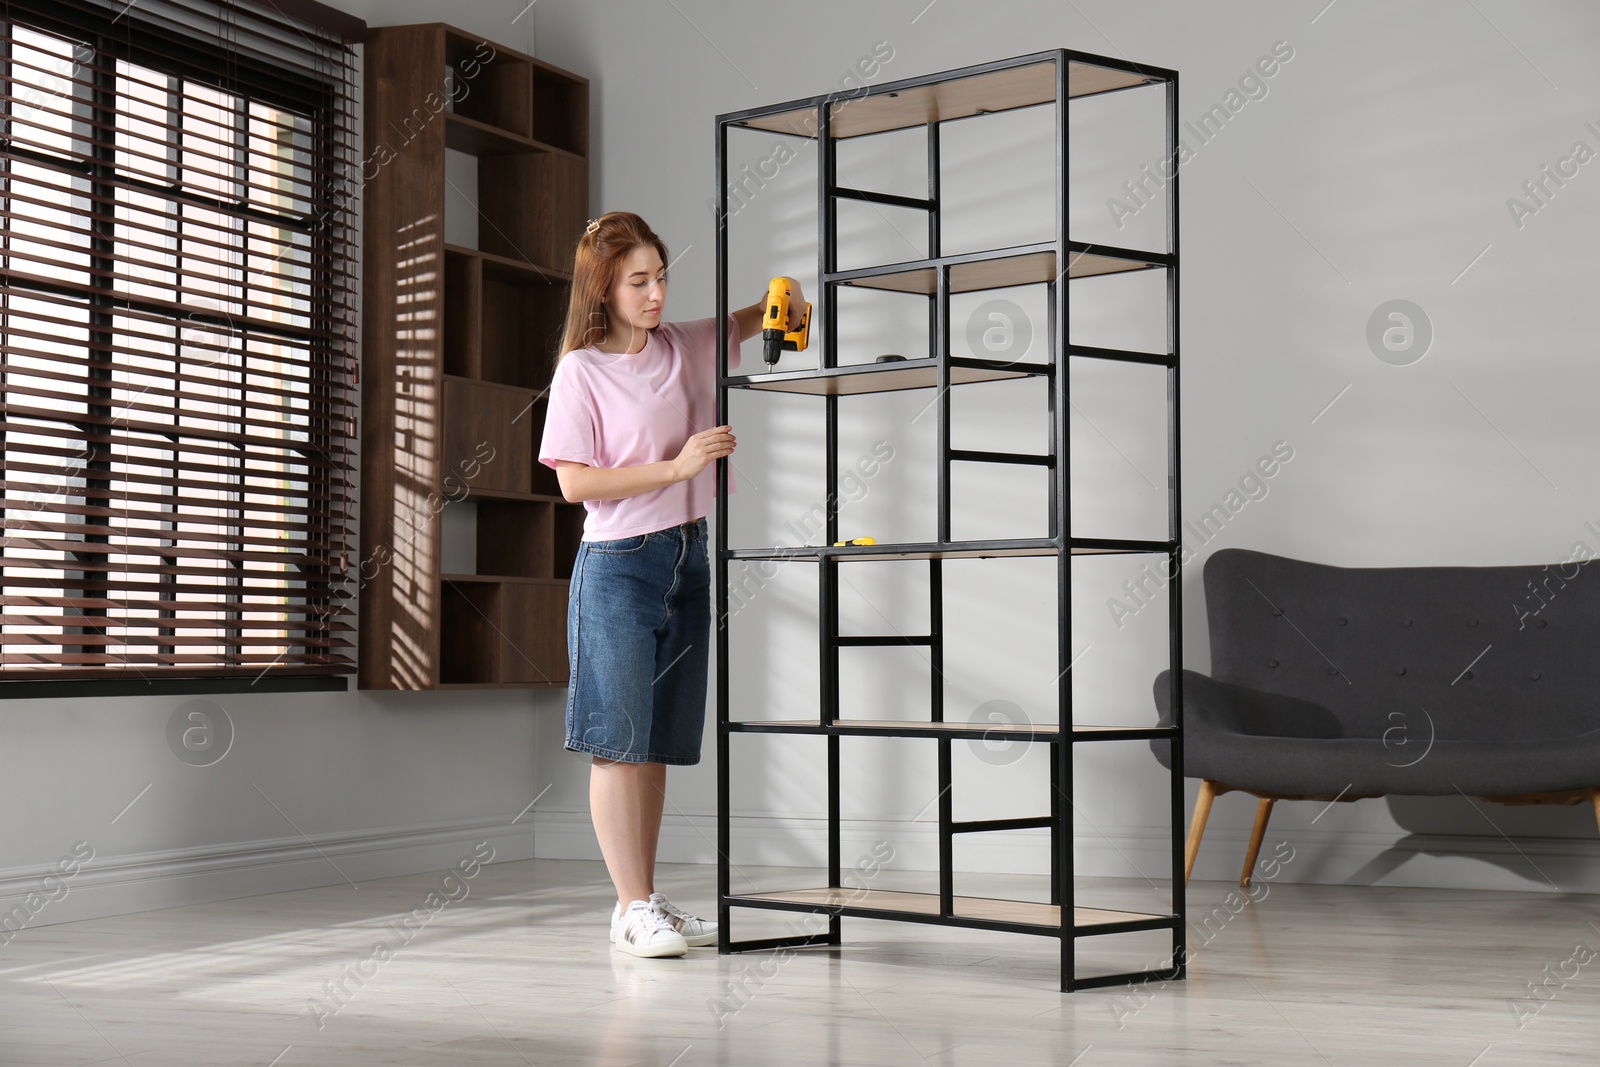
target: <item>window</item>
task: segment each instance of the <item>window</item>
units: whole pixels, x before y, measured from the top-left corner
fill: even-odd
[[[72,679],[140,680],[325,675],[350,672],[355,372],[351,175],[359,175],[352,130],[353,62],[338,34],[238,3],[71,1],[0,6],[4,115],[0,117],[0,434],[4,540],[0,552],[0,681]]]

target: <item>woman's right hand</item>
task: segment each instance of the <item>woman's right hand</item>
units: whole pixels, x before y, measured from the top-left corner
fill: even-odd
[[[723,425],[695,434],[688,439],[674,462],[674,468],[679,481],[686,481],[696,476],[714,460],[732,455],[737,443],[731,432],[731,426]]]

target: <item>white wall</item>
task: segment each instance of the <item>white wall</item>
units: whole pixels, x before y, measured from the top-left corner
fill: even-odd
[[[1183,119],[1196,119],[1280,40],[1295,56],[1183,171],[1184,518],[1207,511],[1276,440],[1292,442],[1295,458],[1204,552],[1235,544],[1337,563],[1508,563],[1562,559],[1600,505],[1586,462],[1596,387],[1592,301],[1600,163],[1587,165],[1519,228],[1506,201],[1581,140],[1598,149],[1600,11],[1574,0],[1526,9],[1507,0],[1393,5],[1366,0],[1210,4],[952,0],[784,5],[708,0],[547,0],[340,4],[376,24],[446,20],[593,78],[593,209],[630,208],[652,220],[675,254],[671,313],[687,318],[711,311],[714,114],[828,91],[879,40],[895,50],[881,77],[893,79],[1061,45],[1180,69]],[[0,706],[0,797],[10,812],[0,861],[0,907],[30,891],[79,840],[91,843],[97,860],[36,922],[447,866],[487,835],[503,857],[530,854],[532,819],[541,856],[592,855],[584,761],[562,751],[561,695],[347,694],[212,697],[236,725],[234,748],[214,767],[189,767],[169,751],[164,731],[181,698],[15,700]],[[1399,799],[1338,806],[1283,805],[1273,831],[1300,846],[1284,878],[1550,888],[1520,851],[1562,889],[1597,889],[1595,827],[1581,810],[1473,809],[1464,802]],[[999,699],[1033,714],[1040,663],[1050,664],[1048,604],[1031,572],[956,583],[951,714]],[[738,861],[752,864],[818,854],[816,749],[754,741],[737,758]],[[931,759],[873,741],[850,745],[846,859],[890,840],[903,867],[927,866]],[[1084,872],[1158,871],[1154,768],[1095,749],[1080,758],[1086,817],[1103,835],[1078,842]],[[1165,620],[1141,611],[1121,632],[1107,627],[1103,595],[1076,604],[1078,704],[1142,722]],[[806,579],[796,571],[757,597],[733,676],[740,699],[795,703],[812,678]],[[741,438],[753,512],[779,530],[816,501],[805,400],[744,409]],[[1074,454],[1110,489],[1161,481],[1144,394],[1120,384],[1075,379]],[[848,520],[881,530],[921,521],[926,418],[887,400],[851,432],[846,459],[884,438],[898,451]],[[814,274],[813,208],[775,188],[736,221],[750,298],[767,272]],[[1041,755],[958,747],[958,814],[1020,814],[1043,804]],[[715,801],[709,729],[705,764],[671,773],[663,859],[712,860]],[[1431,352],[1409,367],[1381,363],[1364,339],[1369,314],[1392,298],[1420,304],[1436,330]],[[1225,878],[1235,871],[1251,804],[1232,796],[1218,802],[1198,874]],[[861,626],[916,626],[917,596],[862,574]],[[909,709],[902,679],[927,676],[914,660],[851,676],[873,705]],[[1017,839],[963,845],[963,866],[1037,870],[1042,850]],[[1074,201],[1074,225],[1089,224],[1128,173],[1076,162],[1089,186]],[[1208,664],[1198,565],[1186,578],[1186,659],[1193,668]],[[1011,433],[1025,399],[1008,395],[965,412],[984,434]],[[979,233],[1011,233],[1030,220],[1009,183],[1001,207],[976,218]],[[878,343],[884,319],[868,318],[859,349]],[[984,635],[1020,625],[1023,637],[985,646]],[[1009,152],[1028,148],[1015,129],[999,139]],[[533,814],[511,821],[548,786]],[[1114,590],[1123,573],[1095,574]]]

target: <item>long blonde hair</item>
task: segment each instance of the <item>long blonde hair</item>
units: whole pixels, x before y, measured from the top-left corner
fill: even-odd
[[[666,245],[641,217],[631,212],[608,212],[590,223],[586,232],[577,242],[569,302],[560,355],[598,343],[604,337],[608,320],[603,300],[615,282],[622,261],[636,248],[646,245],[654,246],[664,266],[669,260]]]

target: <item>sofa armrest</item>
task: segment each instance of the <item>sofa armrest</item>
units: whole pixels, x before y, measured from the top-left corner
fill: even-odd
[[[1268,737],[1334,739],[1346,736],[1346,732],[1332,711],[1314,702],[1220,681],[1195,671],[1183,670],[1182,676],[1186,730]],[[1160,725],[1171,725],[1169,671],[1163,671],[1155,681],[1154,692]]]
[[[1191,757],[1212,750],[1211,742],[1242,738],[1281,739],[1338,739],[1348,736],[1333,712],[1314,702],[1224,682],[1198,672],[1183,670],[1182,677],[1186,747]],[[1171,671],[1164,671],[1157,678],[1153,688],[1160,726],[1172,725],[1169,680]],[[1164,740],[1152,740],[1151,749],[1163,766],[1170,767],[1170,744]]]

